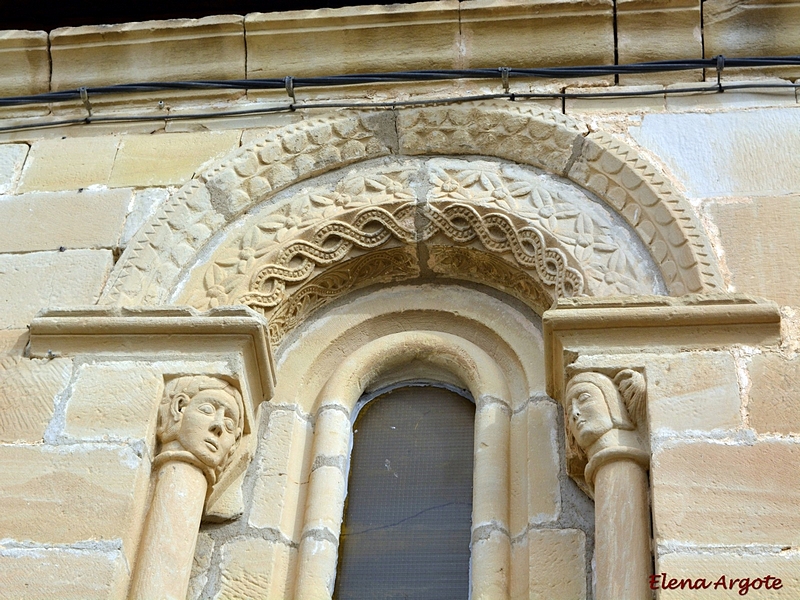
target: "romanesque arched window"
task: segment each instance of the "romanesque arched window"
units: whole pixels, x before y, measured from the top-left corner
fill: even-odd
[[[429,386],[404,386],[378,395],[363,405],[355,421],[345,514],[340,540],[338,570],[335,597],[344,600],[411,597],[415,598],[462,599],[469,595],[470,534],[472,518],[474,424],[475,406],[471,400],[449,389]]]

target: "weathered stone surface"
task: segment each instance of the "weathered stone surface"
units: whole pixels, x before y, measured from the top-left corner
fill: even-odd
[[[557,412],[559,408],[553,403],[542,401],[530,405],[527,410],[528,442],[526,455],[527,461],[528,499],[527,510],[529,522],[544,522],[557,519],[560,509],[560,489],[558,477],[560,470],[557,436]]]
[[[277,529],[290,539],[299,542],[310,463],[309,457],[313,440],[311,425],[293,410],[273,410],[270,414],[266,429],[260,443],[264,450],[260,457],[248,523],[253,527]]]
[[[785,107],[796,105],[796,96],[795,89],[791,87],[785,87],[790,82],[779,79],[771,79],[745,80],[742,76],[733,78],[723,78],[723,85],[744,85],[765,86],[774,85],[783,87],[755,87],[729,90],[723,93],[716,92],[716,81],[708,81],[704,84],[694,83],[675,83],[667,86],[666,103],[667,110],[676,112],[704,110]],[[698,87],[709,90],[699,94],[695,91]],[[752,73],[744,73],[744,77],[752,77]],[[685,94],[680,92],[686,90]]]
[[[24,327],[41,308],[56,306],[65,307],[95,304],[113,263],[112,252],[107,250],[73,250],[62,252],[48,252],[14,255],[0,255],[0,328]]]
[[[108,448],[86,446],[0,446],[0,456],[7,482],[0,491],[0,530],[5,538],[49,544],[68,544],[90,540],[101,541],[121,540],[128,564],[133,564],[135,548],[140,534],[149,481],[149,466],[128,447]]]
[[[328,75],[430,69],[453,69],[458,65],[459,3],[454,0],[439,1],[390,6],[351,7],[248,15],[245,19],[247,34],[247,77],[252,78]]]
[[[40,31],[7,30],[0,32],[0,64],[4,65],[0,73],[0,97],[6,97],[38,94],[49,91],[50,67],[50,59],[48,51],[48,36],[46,32]]]
[[[688,352],[674,355],[649,355],[645,358],[640,356],[638,361],[632,355],[630,364],[636,364],[640,361],[646,365],[649,425],[652,434],[660,430],[683,431],[691,430],[710,431],[716,429],[734,429],[742,425],[740,392],[737,382],[736,367],[732,356],[726,352]]]
[[[616,26],[618,61],[621,64],[679,59],[698,59],[703,57],[700,3],[696,0],[616,0]],[[626,85],[649,82],[703,81],[703,70],[695,70],[666,73],[631,75],[620,75],[619,82]]]
[[[601,87],[571,87],[564,90],[568,94],[612,93],[616,92],[627,93],[645,93],[649,95],[634,97],[601,97],[565,98],[565,113],[572,115],[576,113],[635,113],[661,111],[665,110],[666,105],[665,94],[651,92],[660,92],[664,87],[660,85],[626,85],[622,87],[615,88]]]
[[[52,62],[52,87],[53,91],[86,86],[94,86],[138,82],[221,79],[241,79],[245,77],[245,51],[242,16],[223,15],[196,19],[181,19],[127,23],[116,25],[87,26],[55,29],[50,35]]]
[[[661,159],[686,187],[689,195],[697,198],[738,195],[767,196],[791,193],[800,188],[800,153],[795,151],[800,141],[800,111],[778,108],[714,114],[649,114],[644,116],[641,127],[630,128],[630,132],[639,143]]]
[[[21,173],[24,162],[30,147],[26,144],[4,144],[0,146],[0,194],[10,193],[14,188]]]
[[[586,582],[585,535],[583,531],[571,529],[562,530],[534,530],[528,533],[526,542],[529,554],[528,571],[530,580],[527,598],[568,598],[578,600],[586,599]]]
[[[126,218],[122,234],[119,243],[123,247],[127,245],[130,240],[147,220],[151,218],[155,213],[159,206],[165,202],[169,195],[169,190],[164,188],[152,188],[139,191],[135,193],[132,205],[130,212]]]
[[[786,434],[800,434],[800,397],[797,392],[800,388],[800,357],[788,359],[781,355],[772,353],[754,355],[749,370],[751,383],[748,408],[750,424],[756,431],[766,433],[770,432]]]
[[[0,597],[11,600],[31,599],[88,600],[122,600],[126,598],[129,574],[125,557],[120,550],[101,547],[76,549],[62,548],[15,548],[4,539],[5,545],[0,544],[0,579],[2,586]]]
[[[221,577],[220,590],[215,597],[220,600],[230,598],[291,598],[289,570],[296,559],[297,551],[283,544],[260,539],[242,539],[225,544],[222,550]]]
[[[727,552],[695,552],[687,551],[664,554],[656,557],[656,572],[667,573],[668,580],[685,578],[702,579],[711,582],[711,588],[704,590],[680,589],[657,591],[658,600],[695,600],[699,598],[724,598],[759,597],[780,600],[794,600],[800,596],[800,558],[796,552],[776,553],[757,555],[745,550],[739,554],[733,549]],[[736,583],[726,593],[721,586],[714,590],[713,584],[718,582],[724,574],[726,587],[730,587],[732,579],[749,578],[751,582],[758,578],[764,578],[771,574],[770,586],[775,584],[775,578],[781,578],[780,589],[765,590],[763,584],[758,588],[750,587],[746,594],[742,594],[740,584]]]
[[[749,201],[710,204],[708,210],[719,232],[719,237],[733,285],[737,291],[768,298],[782,305],[800,305],[800,286],[796,284],[797,258],[800,253],[800,236],[796,235],[800,227],[800,195],[780,198],[756,198]]]
[[[99,137],[80,137],[37,140],[32,145],[23,170],[17,192],[75,190],[93,185],[105,185],[108,180],[117,150],[119,139],[115,136],[101,136]]]
[[[41,441],[45,430],[54,410],[55,399],[68,384],[71,372],[72,361],[67,359],[41,360],[31,360],[19,357],[0,357],[0,442],[24,441],[29,442]]]
[[[610,64],[614,62],[614,39],[612,5],[611,0],[560,0],[545,2],[531,2],[523,0],[469,0],[460,3],[461,42],[464,46],[464,66],[472,68],[520,67]],[[577,18],[582,25],[578,34],[574,27]]]
[[[0,355],[21,356],[29,340],[29,331],[26,327],[25,329],[12,329],[0,330]]]
[[[235,131],[219,132],[177,133],[150,135],[132,135],[123,137],[113,168],[109,182],[110,187],[170,185],[183,183],[192,177],[204,163],[234,150],[239,144],[240,132]]]
[[[797,476],[797,466],[800,460],[800,443],[776,442],[756,442],[748,446],[707,442],[685,443],[665,448],[654,455],[651,469],[654,533],[657,543],[672,541],[701,544],[767,544],[797,546],[800,542],[800,515],[796,510],[800,497],[800,480]]]
[[[9,197],[0,197],[0,222],[14,224],[7,228],[0,240],[0,252],[25,252],[66,248],[111,248],[118,244],[123,223],[131,198],[131,190],[88,190],[81,192],[35,193]]]
[[[85,364],[77,368],[71,395],[66,406],[66,421],[63,432],[68,436],[81,439],[142,439],[152,447],[155,442],[155,429],[157,417],[157,407],[161,398],[163,384],[162,377],[145,363],[126,362],[102,364]]]
[[[800,21],[800,4],[795,0],[707,0],[702,3],[703,7],[703,29],[705,57],[721,55],[731,57],[760,56],[790,56],[800,54],[800,42],[796,34]],[[798,67],[773,68],[741,69],[739,73],[745,72],[750,76],[756,73],[764,73],[794,79],[800,75]]]
[[[201,595],[208,580],[208,570],[211,564],[214,545],[214,540],[209,534],[201,531],[198,536],[187,596],[187,600],[199,600]]]

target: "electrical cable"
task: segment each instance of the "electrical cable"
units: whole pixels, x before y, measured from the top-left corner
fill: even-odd
[[[88,95],[98,95],[178,90],[235,89],[287,89],[287,81],[291,81],[292,89],[307,87],[333,87],[373,83],[390,83],[461,79],[469,78],[476,79],[543,78],[571,78],[598,77],[611,75],[644,74],[699,69],[720,69],[720,63],[726,68],[800,66],[800,56],[728,58],[721,55],[710,59],[693,59],[645,62],[620,65],[588,66],[537,68],[511,68],[507,67],[451,70],[431,70],[307,77],[290,77],[266,79],[178,81],[124,84],[82,88],[34,95],[0,98],[0,106],[12,106],[43,103],[58,103],[82,98],[82,90]]]
[[[729,59],[720,55],[714,58],[584,67],[564,67],[529,69],[510,68],[425,71],[410,71],[375,74],[328,76],[323,77],[213,81],[192,81],[125,84],[52,92],[31,96],[0,98],[0,107],[81,100],[89,113],[88,117],[19,124],[0,128],[0,133],[95,123],[110,123],[190,120],[224,118],[317,109],[391,109],[416,106],[450,104],[502,99],[513,101],[520,99],[574,99],[642,97],[675,94],[698,94],[753,89],[796,89],[800,84],[788,82],[783,83],[758,82],[723,84],[720,79],[722,69],[773,66],[800,66],[800,56]],[[596,92],[513,92],[399,101],[353,101],[297,102],[294,96],[298,87],[334,87],[370,83],[391,83],[448,80],[466,78],[500,79],[507,91],[511,77],[570,78],[667,72],[700,68],[716,70],[717,82],[705,86],[635,91],[615,90]],[[153,115],[92,116],[89,95],[117,94],[198,89],[284,89],[293,101],[288,104],[250,109],[198,113]]]

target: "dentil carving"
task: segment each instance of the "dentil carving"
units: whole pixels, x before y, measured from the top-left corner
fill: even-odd
[[[162,447],[156,461],[162,463],[168,460],[179,460],[193,464],[202,470],[210,485],[214,484],[228,463],[240,440],[243,431],[244,409],[242,395],[234,385],[220,378],[204,376],[184,376],[168,381],[159,410],[157,434]]]

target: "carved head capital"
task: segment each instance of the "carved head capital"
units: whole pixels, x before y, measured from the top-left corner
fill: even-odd
[[[596,372],[585,372],[573,376],[567,384],[565,397],[568,419],[568,430],[582,450],[589,456],[597,451],[596,445],[612,431],[626,431],[635,432],[638,423],[643,421],[645,406],[645,382],[641,373],[625,368],[617,374],[613,380],[607,376]]]
[[[169,454],[179,458],[183,455],[203,470],[211,484],[215,481],[227,465],[242,436],[244,419],[244,407],[241,392],[231,383],[221,378],[205,376],[182,376],[167,382],[159,411],[157,432],[161,447],[161,455]]]

